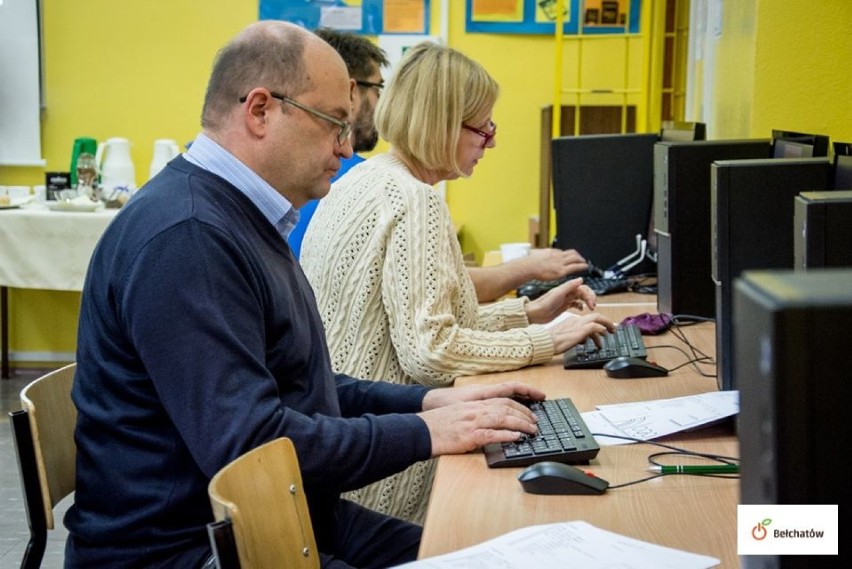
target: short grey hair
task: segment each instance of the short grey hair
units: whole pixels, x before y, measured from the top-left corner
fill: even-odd
[[[248,27],[218,52],[207,87],[200,123],[204,129],[214,131],[222,127],[222,120],[239,100],[254,88],[261,87],[293,97],[309,89],[311,83],[306,71],[304,59],[306,32],[300,28],[282,22],[264,21]]]

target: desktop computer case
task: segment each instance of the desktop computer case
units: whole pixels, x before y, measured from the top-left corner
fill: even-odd
[[[827,187],[830,174],[830,164],[827,158],[740,160],[715,162],[711,167],[711,221],[713,229],[712,250],[712,275],[716,290],[717,381],[723,390],[738,389],[733,374],[732,308],[733,280],[745,270],[774,268],[793,269],[794,259],[793,229],[794,197],[803,191],[823,190]]]
[[[847,484],[848,473],[839,466],[852,430],[847,415],[852,397],[852,367],[843,364],[852,352],[852,338],[847,331],[852,315],[852,269],[825,269],[803,272],[790,270],[748,271],[735,283],[734,314],[734,339],[737,345],[734,368],[740,393],[740,409],[737,428],[741,461],[741,504],[838,504]],[[742,556],[743,568],[762,568],[837,567],[837,557]]]
[[[852,267],[852,190],[822,192],[803,192],[794,199],[794,265],[797,270],[824,267]]]
[[[711,260],[710,165],[717,160],[769,158],[771,151],[770,140],[725,140],[682,142],[659,142],[654,147],[654,227],[657,241],[658,283],[657,310],[661,313],[696,315],[711,318],[715,318],[715,289],[711,274]]]

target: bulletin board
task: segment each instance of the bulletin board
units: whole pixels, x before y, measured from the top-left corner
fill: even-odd
[[[322,27],[355,32],[363,35],[410,34],[429,34],[429,18],[430,0],[259,0],[259,20],[277,19],[291,22],[311,30]]]
[[[466,0],[466,32],[471,33],[536,34],[555,34],[557,0]],[[619,34],[639,32],[641,0],[563,0],[563,34]]]

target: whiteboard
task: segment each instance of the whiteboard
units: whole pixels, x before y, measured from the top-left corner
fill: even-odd
[[[38,4],[35,0],[0,0],[0,166],[45,166],[41,153],[40,128],[40,70]]]

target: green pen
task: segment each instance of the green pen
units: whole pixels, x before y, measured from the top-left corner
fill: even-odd
[[[734,474],[739,473],[739,464],[719,464],[717,465],[674,465],[652,466],[648,468],[649,471],[664,474]]]

